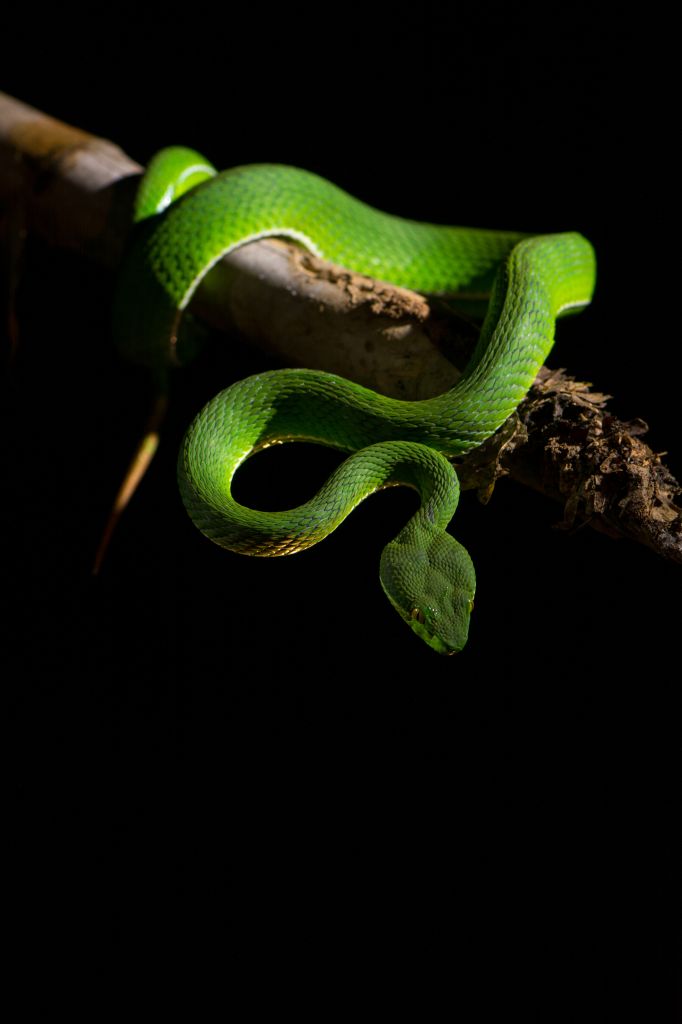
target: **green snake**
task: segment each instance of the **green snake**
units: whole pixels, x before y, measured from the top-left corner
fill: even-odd
[[[450,457],[464,455],[494,433],[520,404],[552,346],[556,318],[590,303],[596,274],[594,251],[584,236],[574,232],[543,235],[432,225],[403,219],[375,210],[309,171],[275,164],[244,165],[219,173],[196,151],[174,146],[158,153],[144,174],[136,200],[134,237],[121,272],[114,317],[116,341],[122,353],[156,370],[188,360],[194,350],[179,329],[183,313],[202,277],[221,256],[252,240],[274,235],[293,239],[321,257],[349,269],[420,292],[445,295],[490,294],[488,308],[478,342],[462,377],[451,390],[431,399],[411,402],[389,398],[338,376],[308,369],[275,370],[250,377],[223,390],[204,407],[187,431],[178,460],[180,494],[195,525],[213,542],[232,551],[255,555],[285,555],[314,545],[334,530],[363,498],[389,485],[402,484],[418,490],[421,507],[381,553],[380,581],[392,605],[418,635],[442,655],[459,651],[466,644],[475,589],[475,571],[466,549],[445,530],[457,507],[460,487]],[[312,441],[351,453],[309,502],[287,511],[263,512],[240,505],[231,495],[232,477],[246,458],[271,444],[299,440]]]

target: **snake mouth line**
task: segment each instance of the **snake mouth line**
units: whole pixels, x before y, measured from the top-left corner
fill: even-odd
[[[410,626],[415,634],[438,654],[446,656],[450,656],[459,653],[462,648],[453,648],[448,645],[436,635],[431,633],[425,626],[416,619],[406,615],[400,610],[401,616]],[[395,602],[391,599],[389,594],[389,599],[399,611]]]

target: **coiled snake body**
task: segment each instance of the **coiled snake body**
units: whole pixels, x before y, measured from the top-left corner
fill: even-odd
[[[313,545],[333,531],[360,501],[383,486],[399,483],[418,489],[421,507],[381,555],[380,576],[386,595],[411,628],[439,653],[457,652],[466,644],[476,576],[468,552],[445,530],[458,503],[459,485],[448,456],[462,456],[496,431],[523,399],[553,343],[555,318],[590,303],[595,281],[595,257],[590,243],[576,232],[539,236],[417,223],[380,213],[310,172],[275,164],[239,167],[219,174],[195,151],[175,147],[161,151],[150,164],[138,192],[136,220],[142,223],[122,269],[115,314],[115,331],[120,351],[154,368],[183,360],[180,318],[202,276],[222,255],[245,242],[266,236],[289,236],[334,263],[417,291],[442,294],[490,291],[488,310],[475,351],[455,388],[435,398],[414,402],[391,399],[335,375],[314,370],[280,370],[258,374],[228,387],[205,406],[188,429],[179,458],[179,483],[183,500],[196,526],[214,542],[233,551],[258,555],[289,554]],[[233,475],[246,457],[273,443],[294,440],[313,441],[352,453],[309,502],[283,512],[262,512],[239,505],[230,494]]]

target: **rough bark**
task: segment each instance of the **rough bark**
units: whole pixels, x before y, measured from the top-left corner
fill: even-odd
[[[264,239],[244,246],[224,259],[204,280],[192,308],[219,327],[237,331],[286,363],[318,367],[350,377],[385,394],[408,399],[424,398],[448,389],[457,379],[475,338],[475,328],[445,304],[323,262],[291,243]],[[459,464],[463,486],[477,489],[483,501],[489,497],[496,479],[506,474],[562,503],[565,528],[584,522],[614,537],[628,537],[675,561],[682,562],[682,509],[675,501],[682,490],[658,456],[640,439],[647,427],[640,421],[624,423],[608,412],[607,397],[560,371],[543,370],[520,409],[495,436]],[[113,143],[64,124],[0,93],[0,199],[11,238],[18,222],[48,238],[52,244],[79,252],[113,270],[120,259],[130,223],[132,199],[142,168]]]

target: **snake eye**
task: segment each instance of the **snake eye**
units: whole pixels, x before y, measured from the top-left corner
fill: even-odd
[[[425,624],[425,616],[422,610],[416,607],[411,610],[411,619],[415,620],[421,624]]]
[[[469,599],[468,604],[468,609],[470,614],[473,611],[474,607],[474,601],[473,599]]]

